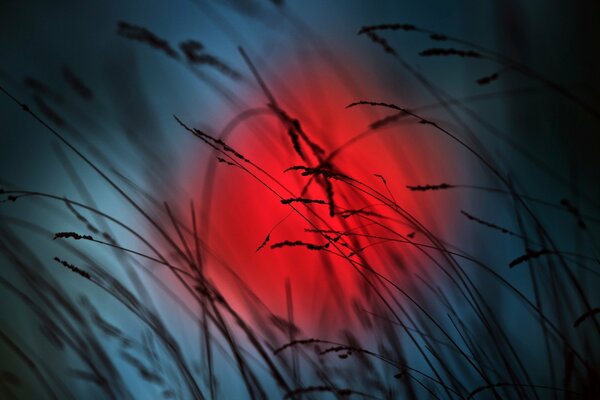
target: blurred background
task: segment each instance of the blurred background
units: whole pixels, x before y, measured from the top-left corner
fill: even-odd
[[[276,121],[260,115],[239,129],[229,125],[245,112],[265,113],[268,99],[238,48],[242,47],[281,105],[329,152],[396,111],[379,107],[345,107],[360,100],[397,104],[452,132],[464,145],[425,124],[403,123],[379,130],[340,155],[340,169],[388,193],[454,251],[480,260],[541,308],[578,350],[592,356],[599,353],[593,322],[569,336],[573,318],[597,307],[598,227],[600,198],[598,49],[600,5],[593,1],[329,1],[205,0],[104,2],[46,1],[0,2],[0,86],[29,107],[123,189],[169,234],[178,237],[175,219],[192,228],[190,206],[196,210],[210,278],[251,326],[259,326],[253,294],[274,314],[288,319],[292,297],[302,337],[346,338],[343,327],[375,348],[387,334],[367,327],[351,311],[365,289],[352,278],[354,272],[330,273],[298,267],[325,264],[337,271],[338,261],[328,261],[316,252],[256,250],[267,236],[271,244],[291,239],[314,242],[300,218],[291,217],[267,191],[218,160],[214,152],[176,122],[174,115],[187,125],[221,138],[251,160],[257,161],[298,194],[304,180],[283,172],[294,153],[283,130],[273,137],[263,133],[278,129]],[[209,392],[199,316],[200,308],[163,265],[95,243],[52,240],[55,232],[108,232],[105,242],[149,254],[148,245],[126,229],[132,228],[173,261],[179,257],[148,219],[50,131],[4,94],[0,95],[0,187],[6,191],[27,191],[29,195],[0,203],[1,253],[0,319],[1,391],[6,398],[161,398],[194,398],[167,367],[157,379],[115,343],[107,325],[98,333],[80,320],[100,314],[125,337],[138,338],[129,348],[153,348],[147,328],[101,288],[62,268],[53,258],[106,270],[158,316],[204,392]],[[549,329],[489,273],[466,267],[474,284],[492,304],[495,316],[526,365],[531,380],[546,386],[576,388],[586,381],[566,380],[571,355]],[[450,278],[429,269],[417,251],[394,255],[391,247],[366,254],[384,266],[397,259],[409,267],[392,277],[419,296],[428,296],[410,284],[418,274],[433,286],[451,290]],[[215,349],[216,398],[251,398],[230,356]],[[547,275],[564,260],[545,262],[535,274],[528,267],[509,269],[508,264],[525,253],[555,247],[564,253],[582,255],[565,275]],[[364,25],[405,23],[421,28],[377,31],[394,53],[359,32]],[[268,398],[281,397],[281,389],[260,362],[251,363]],[[439,47],[480,51],[485,57],[423,57],[419,52]],[[424,370],[431,368],[414,348],[406,347],[403,356],[407,363]],[[368,392],[379,398],[405,395],[392,376],[384,390]],[[460,190],[409,191],[406,186],[443,184],[464,185]],[[115,386],[104,391],[89,367],[95,364]],[[63,199],[91,206],[122,222],[120,226]],[[464,216],[460,210],[518,234],[504,234]],[[81,336],[56,335],[45,317]],[[549,392],[522,391],[514,397],[546,398]],[[140,39],[141,26],[163,43]],[[478,381],[460,369],[457,373],[475,389]],[[462,301],[451,295],[445,300],[461,311]],[[464,41],[432,40],[431,33]],[[472,322],[473,341],[484,330]],[[419,388],[409,395],[427,398],[427,390]],[[534,222],[518,198],[539,218]],[[463,322],[468,326],[474,316],[465,311]],[[561,279],[578,284],[560,289]],[[489,163],[488,167],[468,149],[473,149]],[[374,173],[387,177],[385,188]],[[194,318],[179,304],[190,305]],[[52,194],[54,200],[30,192]],[[175,293],[167,296],[159,283]],[[84,353],[94,354],[86,365]]]

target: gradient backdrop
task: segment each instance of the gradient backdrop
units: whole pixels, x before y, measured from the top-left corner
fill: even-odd
[[[356,396],[380,398],[594,398],[598,375],[598,231],[600,199],[598,5],[591,1],[309,1],[225,0],[93,2],[4,0],[0,5],[0,85],[48,125],[43,125],[2,92],[0,100],[0,398],[258,398]],[[358,33],[362,26],[396,23],[418,26],[375,31],[376,37]],[[96,240],[55,239],[57,231],[91,235]],[[455,54],[426,57],[419,52],[437,48],[457,50]],[[315,339],[278,352],[280,345],[303,339]],[[359,100],[385,104],[346,107]],[[117,191],[91,164],[119,187]],[[89,272],[89,279],[67,268]]]

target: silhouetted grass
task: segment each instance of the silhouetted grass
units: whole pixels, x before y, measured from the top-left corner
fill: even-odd
[[[174,110],[155,110],[172,118],[169,135],[191,135],[207,156],[206,177],[192,199],[178,200],[177,186],[154,182],[158,192],[147,192],[118,167],[104,164],[101,152],[70,132],[78,123],[60,93],[32,77],[22,82],[32,93],[32,105],[1,85],[0,90],[70,153],[57,155],[82,200],[5,184],[0,191],[0,253],[8,271],[0,275],[1,292],[21,304],[30,324],[37,326],[43,346],[48,345],[65,365],[57,365],[10,326],[0,329],[0,342],[23,366],[0,374],[0,391],[15,399],[26,384],[52,398],[80,398],[81,388],[93,398],[139,398],[139,384],[161,398],[218,399],[235,392],[246,398],[372,398],[376,399],[595,398],[599,392],[597,278],[596,207],[528,195],[530,187],[518,179],[521,171],[490,153],[464,115],[484,119],[423,75],[381,33],[387,31],[424,34],[431,40],[465,47],[432,47],[419,53],[426,57],[484,58],[499,63],[500,71],[473,81],[484,87],[511,69],[574,102],[594,116],[596,108],[532,69],[473,43],[404,23],[366,26],[359,31],[388,54],[437,101],[433,105],[403,107],[391,102],[359,100],[338,106],[342,112],[354,113],[367,108],[393,110],[392,116],[370,116],[368,124],[344,135],[349,140],[336,146],[285,100],[285,91],[273,83],[249,50],[239,49],[241,58],[234,68],[209,52],[198,40],[186,40],[176,47],[147,28],[120,21],[117,35],[144,44],[185,66],[233,105],[238,99],[194,67],[211,67],[241,86],[246,68],[258,87],[264,107],[241,110],[221,132],[198,127]],[[347,146],[384,129],[398,133],[400,123],[414,135],[433,133],[450,149],[466,151],[470,167],[483,170],[485,186],[422,182],[406,168],[405,182],[398,182],[393,171],[369,171],[363,179],[355,173],[362,161],[342,158]],[[248,230],[264,241],[244,254],[270,255],[292,254],[284,267],[273,262],[272,268],[323,272],[304,292],[288,277],[280,289],[281,310],[274,311],[244,277],[255,272],[252,263],[231,266],[223,253],[238,246],[235,231]],[[215,239],[206,215],[211,213],[211,199],[224,181],[216,168],[223,168],[240,186],[227,193],[223,207],[243,207],[243,213],[265,211],[280,220],[266,232],[234,222],[229,234]],[[288,167],[271,171],[268,158],[229,135],[236,125],[280,135],[286,151],[274,155]],[[444,199],[457,193],[490,206],[499,215],[484,219],[464,211]],[[62,79],[87,106],[99,101],[95,90],[64,66]],[[138,219],[136,224],[112,215],[111,204],[96,204],[97,190],[110,190]],[[301,323],[307,319],[328,323],[327,304],[318,303],[325,282],[342,321],[319,329]],[[256,207],[239,188],[249,180],[270,197]],[[64,225],[31,218],[27,210],[55,215]],[[78,165],[89,167],[105,187],[90,185]],[[441,233],[446,224],[461,224],[460,212],[466,225],[449,236]],[[53,260],[70,271],[59,273],[49,266],[48,248],[55,253]],[[567,231],[577,238],[577,251],[566,251],[570,245]],[[261,137],[269,151],[279,151],[270,138]],[[258,117],[269,116],[279,124],[276,129]],[[142,145],[137,149],[144,160],[153,159]],[[566,222],[539,209],[556,211]],[[284,16],[287,5],[273,1]],[[398,138],[408,148],[413,137]],[[303,315],[308,300],[316,308]],[[438,208],[449,215],[436,221]],[[389,169],[404,169],[403,159]],[[489,258],[476,246],[489,247]],[[437,107],[445,114],[428,115]]]

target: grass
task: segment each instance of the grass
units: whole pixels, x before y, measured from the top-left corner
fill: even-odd
[[[599,362],[597,207],[584,199],[535,197],[532,183],[507,159],[496,156],[479,132],[488,132],[522,155],[529,165],[556,179],[526,143],[504,133],[471,104],[492,96],[524,95],[519,89],[460,98],[445,92],[396,49],[391,35],[422,35],[436,45],[418,53],[428,62],[460,57],[465,62],[491,61],[498,71],[471,79],[476,87],[491,88],[516,72],[546,95],[557,96],[579,110],[564,118],[591,118],[596,128],[600,108],[527,65],[470,41],[408,24],[363,26],[355,43],[366,35],[372,45],[409,76],[436,101],[425,106],[395,104],[351,88],[364,77],[350,68],[337,76],[354,99],[332,108],[276,82],[260,58],[241,47],[239,64],[229,65],[207,50],[211,47],[191,38],[176,46],[144,26],[119,21],[116,33],[133,46],[145,45],[205,83],[237,111],[221,131],[199,127],[175,110],[155,110],[172,117],[169,135],[191,136],[199,147],[200,189],[188,197],[175,183],[164,192],[152,178],[130,180],[110,162],[110,146],[97,148],[73,132],[84,131],[54,86],[26,76],[23,86],[32,93],[28,100],[1,82],[2,93],[62,146],[55,152],[78,199],[10,184],[11,176],[0,176],[0,252],[5,270],[0,276],[1,293],[21,311],[28,334],[3,319],[0,329],[3,356],[12,363],[1,363],[0,390],[6,398],[179,398],[183,399],[256,398],[496,399],[597,398]],[[63,80],[83,107],[94,113],[95,88],[70,68],[62,67]],[[328,49],[297,19],[287,16],[325,67],[340,72],[336,49]],[[451,163],[464,163],[482,174],[475,184],[455,182],[453,171],[421,172],[434,167],[437,154],[447,154]],[[99,191],[112,191],[136,218],[136,224],[110,211],[114,204],[98,203]],[[351,132],[331,133],[319,119],[337,118],[352,126],[359,112],[361,125]],[[395,140],[414,152],[416,167],[396,153]],[[155,154],[140,142],[136,150],[145,169]],[[387,152],[395,156],[385,171],[368,169]],[[247,84],[254,88],[254,98],[241,100],[234,89]],[[64,224],[31,218],[33,211],[58,217]],[[90,186],[84,166],[104,183]],[[174,183],[180,179],[174,167],[168,176]],[[427,181],[428,176],[444,176],[444,181]],[[173,155],[158,151],[167,163]],[[315,61],[307,57],[300,70]],[[572,191],[585,194],[585,184]],[[373,138],[381,147],[369,147]]]

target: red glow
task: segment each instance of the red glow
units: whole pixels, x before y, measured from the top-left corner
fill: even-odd
[[[209,225],[200,227],[201,234],[216,257],[208,262],[208,273],[231,304],[243,307],[246,298],[239,282],[223,265],[230,267],[251,291],[276,315],[287,318],[285,281],[290,281],[296,325],[315,333],[327,329],[347,329],[356,321],[354,304],[373,311],[382,306],[373,290],[365,281],[365,275],[380,291],[384,286],[372,273],[340,256],[303,247],[287,247],[272,249],[271,245],[284,241],[300,241],[317,245],[329,243],[323,235],[305,231],[312,228],[346,231],[375,237],[344,236],[329,245],[328,251],[348,256],[355,249],[363,249],[351,258],[357,262],[368,262],[368,267],[401,285],[413,277],[415,271],[426,267],[415,259],[417,251],[404,243],[384,242],[380,238],[404,239],[416,230],[401,215],[374,198],[341,181],[331,180],[336,206],[346,209],[363,209],[391,218],[357,215],[342,219],[339,208],[335,217],[330,217],[328,204],[293,204],[297,211],[280,223],[293,209],[281,203],[281,198],[300,197],[302,188],[310,180],[299,171],[284,172],[288,167],[306,164],[294,150],[287,128],[274,114],[263,113],[249,118],[235,129],[224,141],[273,176],[277,183],[247,163],[240,162],[265,184],[239,168],[218,162],[213,187],[207,190],[204,174],[207,160],[196,161],[194,182],[202,182],[196,190],[198,207],[206,213],[208,204],[204,202],[210,196]],[[371,187],[387,198],[393,197],[398,205],[420,219],[431,220],[425,198],[407,191],[405,185],[436,181],[431,172],[443,167],[449,160],[432,146],[432,135],[422,135],[424,128],[415,124],[403,123],[377,131],[345,148],[331,161],[337,170]],[[359,98],[346,82],[324,65],[320,69],[314,62],[311,69],[287,68],[285,83],[265,77],[281,108],[291,117],[299,120],[303,129],[327,154],[368,128],[370,123],[392,113],[371,108],[344,108]],[[324,187],[313,183],[304,198],[328,201]],[[384,88],[358,80],[354,82],[365,94],[384,95]],[[267,104],[264,94],[256,91],[247,102],[256,108]],[[392,196],[388,192],[381,179],[373,174],[381,174],[387,180]],[[259,251],[255,251],[270,231],[269,242]],[[418,232],[408,238],[423,243],[423,236]],[[208,162],[213,163],[222,154],[213,154]],[[421,275],[429,275],[430,271],[421,270]],[[311,152],[305,144],[302,151]],[[373,225],[374,220],[383,226]]]

